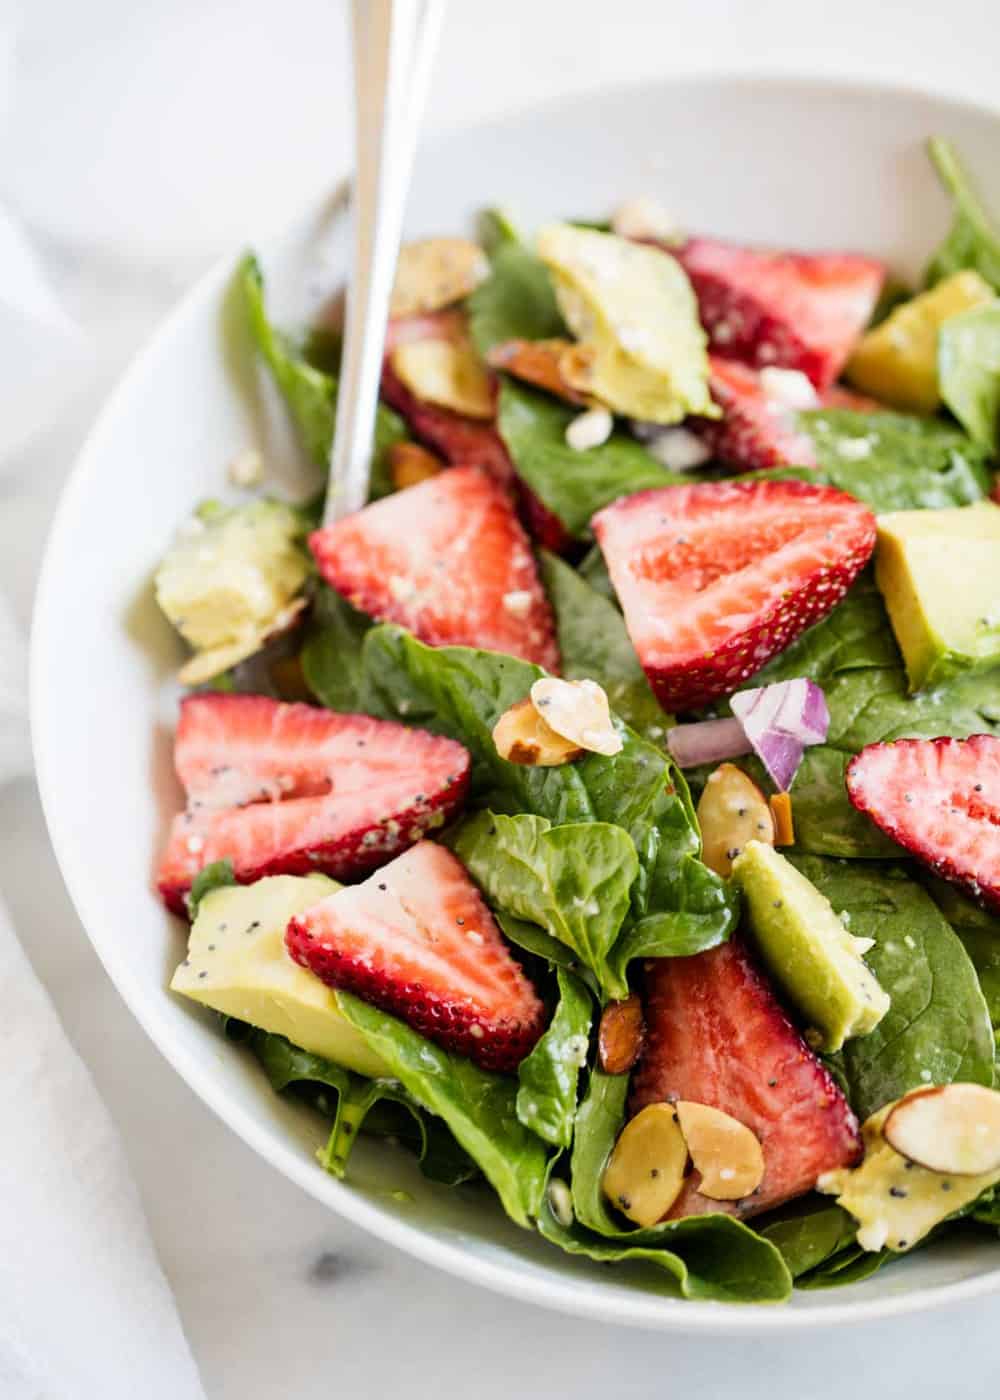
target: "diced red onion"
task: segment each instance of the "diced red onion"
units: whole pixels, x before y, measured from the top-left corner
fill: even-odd
[[[742,725],[738,719],[730,717],[674,726],[667,732],[667,749],[680,768],[694,767],[704,763],[715,763],[749,753],[752,747]]]
[[[731,697],[730,705],[754,751],[760,759],[779,791],[788,790],[800,763],[805,747],[825,741],[830,721],[826,698],[821,687],[804,677],[741,692]]]

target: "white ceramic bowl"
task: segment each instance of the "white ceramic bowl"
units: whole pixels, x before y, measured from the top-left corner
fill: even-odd
[[[181,952],[182,932],[151,891],[151,876],[168,817],[180,802],[169,758],[178,645],[153,604],[149,579],[176,525],[199,497],[225,491],[225,463],[254,439],[285,461],[292,460],[261,392],[247,341],[227,295],[235,258],[216,268],[186,297],[119,385],[86,444],[62,499],[44,562],[33,637],[32,715],[39,781],[53,844],[71,896],[105,966],[133,1013],[178,1072],[254,1150],[332,1209],[422,1259],[519,1298],[595,1318],[667,1329],[769,1332],[904,1313],[987,1292],[1000,1286],[1000,1247],[990,1241],[945,1243],[844,1291],[800,1294],[785,1308],[742,1308],[674,1301],[652,1291],[643,1275],[573,1260],[509,1223],[483,1199],[427,1184],[405,1154],[362,1141],[346,1185],[323,1173],[313,1158],[323,1130],[316,1117],[271,1093],[251,1058],[221,1038],[215,1020],[167,992],[168,977]],[[576,98],[447,136],[420,159],[408,219],[409,235],[463,229],[478,206],[500,202],[530,227],[552,215],[599,215],[630,194],[655,192],[688,227],[746,240],[874,252],[914,276],[949,218],[921,146],[928,133],[947,134],[1000,204],[1000,115],[917,92],[871,85],[712,76]],[[275,308],[286,322],[302,318],[343,278],[345,237],[342,198],[326,199],[281,240],[261,249]],[[413,1200],[393,1200],[388,1190],[403,1185]]]

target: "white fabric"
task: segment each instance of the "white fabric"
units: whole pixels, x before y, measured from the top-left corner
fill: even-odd
[[[46,992],[37,980],[0,901],[0,1398],[9,1400],[205,1400],[168,1284],[157,1261],[137,1191],[116,1130],[86,1067],[68,1041]],[[0,462],[12,463],[10,449],[49,421],[60,399],[78,388],[83,337],[58,307],[21,235],[0,210]],[[0,784],[30,773],[25,678],[25,647],[6,599],[0,595]]]

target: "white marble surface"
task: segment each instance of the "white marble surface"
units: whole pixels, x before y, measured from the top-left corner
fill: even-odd
[[[415,1397],[644,1396],[662,1393],[839,1400],[875,1380],[883,1396],[993,1395],[1000,1370],[1000,1303],[994,1301],[858,1331],[759,1344],[653,1336],[540,1313],[434,1273],[341,1223],[273,1172],[217,1123],[168,1068],[116,999],[70,907],[50,855],[35,792],[24,782],[0,794],[0,882],[26,946],[121,1127],[164,1263],[212,1400],[384,1395],[397,1389]],[[344,18],[338,0],[86,0],[0,0],[0,195],[35,235],[51,278],[92,339],[92,377],[0,482],[0,580],[26,624],[44,535],[58,490],[93,411],[130,354],[211,256],[281,221],[321,180],[343,168],[347,151]],[[429,115],[433,124],[465,120],[552,94],[683,69],[773,69],[879,74],[996,101],[997,0],[880,0],[803,5],[800,0],[453,0]],[[141,1393],[141,1378],[123,1378],[109,1399]],[[86,677],[64,676],[67,704]]]

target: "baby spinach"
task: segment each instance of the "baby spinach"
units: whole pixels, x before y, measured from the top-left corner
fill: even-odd
[[[963,944],[976,970],[995,1033],[1000,1029],[1000,916],[975,904],[954,886],[922,872],[921,881]]]
[[[480,212],[477,222],[477,239],[486,252],[489,258],[493,259],[501,249],[511,244],[518,244],[521,240],[515,224],[505,211],[496,207],[487,207]]]
[[[484,356],[496,345],[515,339],[537,340],[567,336],[567,332],[556,302],[547,268],[529,249],[519,242],[507,240],[501,243],[493,252],[490,276],[474,290],[468,300],[470,334],[479,353]]]
[[[854,1246],[857,1226],[850,1214],[835,1204],[819,1203],[813,1198],[808,1198],[806,1204],[796,1203],[794,1211],[762,1228],[760,1233],[778,1249],[793,1278],[797,1279]]]
[[[992,475],[987,462],[992,453],[960,429],[942,420],[888,412],[862,413],[840,409],[829,409],[801,413],[800,420],[812,437],[822,479],[861,500],[878,513],[906,509],[935,509],[973,503],[991,491]],[[801,472],[802,479],[817,480],[817,474]]]
[[[815,884],[847,922],[851,934],[876,940],[866,959],[891,1001],[890,1010],[873,1032],[849,1041],[836,1058],[846,1081],[852,1106],[862,1119],[909,1090],[928,1083],[943,1084],[958,1080],[993,1085],[994,1039],[988,1012],[973,966],[961,942],[929,895],[900,866],[846,863],[814,857],[795,857],[795,865]]]
[[[186,903],[189,920],[193,923],[197,917],[201,900],[213,890],[233,885],[237,883],[231,859],[225,858],[204,866],[195,877],[186,898]]]
[[[630,890],[638,874],[638,857],[628,833],[619,826],[594,820],[553,826],[548,819],[525,813],[510,817],[485,811],[462,824],[453,841],[453,849],[491,901],[520,918],[534,922],[572,950],[595,977],[609,998],[628,996],[627,982],[610,974],[606,958],[630,909]]]
[[[572,1142],[580,1071],[586,1062],[593,1007],[592,1000],[585,983],[561,966],[557,971],[559,998],[550,1024],[531,1052],[518,1067],[517,1115],[522,1124],[552,1145],[565,1148]]]
[[[993,227],[989,216],[974,192],[950,142],[936,136],[928,142],[928,152],[943,186],[952,199],[954,210],[953,221],[947,237],[935,253],[926,271],[925,278],[927,285],[931,286],[958,271],[973,269],[1000,292],[1000,233]]]
[[[540,559],[541,576],[556,616],[563,675],[568,679],[590,678],[599,682],[607,692],[612,709],[635,731],[656,744],[661,742],[671,721],[655,698],[628,635],[622,615],[615,606],[586,582],[574,569],[554,555],[543,553]]]
[[[317,466],[326,471],[335,430],[337,378],[317,368],[296,350],[289,338],[274,328],[267,314],[262,273],[256,257],[249,253],[242,260],[237,273],[252,337],[284,400],[305,452]],[[387,460],[390,447],[407,437],[405,423],[395,412],[380,403],[376,415],[372,477],[372,496],[384,495],[391,489]]]
[[[540,1210],[546,1179],[547,1151],[540,1139],[521,1124],[516,1111],[516,1080],[481,1069],[463,1057],[451,1054],[419,1035],[403,1023],[347,993],[336,992],[338,1007],[376,1053],[389,1064],[402,1085],[422,1107],[443,1119],[463,1149],[475,1161],[500,1198],[506,1213],[520,1226],[529,1227]]]
[[[326,709],[353,714],[364,710],[366,698],[362,647],[365,635],[372,625],[371,619],[353,608],[348,602],[323,583],[318,588],[301,656],[303,674],[309,688]]]
[[[603,445],[581,452],[569,447],[565,440],[566,428],[578,411],[551,397],[506,379],[501,386],[498,413],[498,428],[519,475],[574,536],[586,535],[592,514],[617,498],[649,488],[681,483],[686,478],[659,465],[637,441],[617,430]]]
[[[1000,448],[1000,299],[947,319],[941,327],[938,342],[939,375],[942,399],[976,443],[995,458]]]

